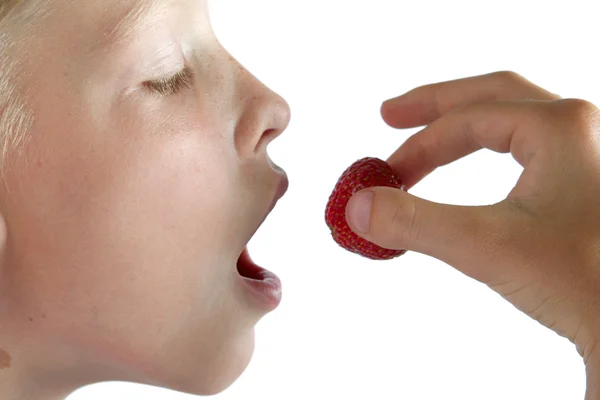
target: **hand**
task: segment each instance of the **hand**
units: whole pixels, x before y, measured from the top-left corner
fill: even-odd
[[[483,148],[510,154],[525,168],[517,184],[504,200],[491,206],[467,207],[438,204],[421,199],[399,190],[387,188],[372,188],[355,194],[348,205],[348,223],[357,234],[383,247],[416,251],[442,260],[469,276],[486,284],[528,315],[573,342],[585,361],[588,375],[587,399],[600,398],[600,334],[600,111],[592,104],[583,100],[563,99],[510,72],[498,73],[420,87],[382,104],[382,116],[389,125],[396,128],[427,127],[411,137],[387,160],[409,189],[437,168]],[[370,215],[367,226],[358,226],[359,213]],[[362,194],[371,190],[375,195],[370,205]]]

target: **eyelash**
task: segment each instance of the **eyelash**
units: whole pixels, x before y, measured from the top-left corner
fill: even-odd
[[[151,91],[158,94],[166,96],[177,94],[184,89],[188,89],[192,87],[194,78],[193,72],[190,68],[186,67],[173,76],[152,81],[146,81],[143,85]]]

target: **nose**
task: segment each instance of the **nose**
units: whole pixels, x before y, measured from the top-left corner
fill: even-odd
[[[237,73],[237,93],[243,109],[235,130],[235,145],[238,155],[243,158],[250,157],[265,151],[268,144],[281,134],[288,126],[291,116],[291,111],[287,102],[280,96],[268,88],[243,67],[238,64]]]

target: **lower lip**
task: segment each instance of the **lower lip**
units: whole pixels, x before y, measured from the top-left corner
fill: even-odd
[[[251,274],[252,278],[243,276],[238,274],[246,292],[255,304],[266,311],[271,311],[277,308],[281,301],[282,295],[282,285],[280,280],[275,274],[260,267],[252,261],[246,248],[240,257],[238,263],[244,263],[246,268],[251,270]]]

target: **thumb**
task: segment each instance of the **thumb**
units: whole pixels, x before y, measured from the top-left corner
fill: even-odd
[[[494,238],[499,236],[499,218],[494,218],[494,206],[471,207],[440,204],[421,199],[398,189],[386,187],[373,187],[357,192],[350,200],[346,208],[347,221],[351,229],[360,236],[384,248],[412,250],[435,257],[458,268],[467,261],[471,264],[478,259],[483,262],[482,257],[489,255],[490,246],[494,246]]]

